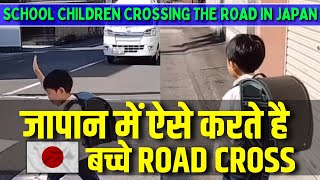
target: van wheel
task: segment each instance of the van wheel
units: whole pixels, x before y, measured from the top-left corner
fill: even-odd
[[[160,50],[159,45],[158,45],[156,53],[152,58],[152,64],[156,65],[160,65]]]
[[[109,64],[114,64],[115,58],[114,56],[107,56],[106,58],[108,59],[106,59]]]

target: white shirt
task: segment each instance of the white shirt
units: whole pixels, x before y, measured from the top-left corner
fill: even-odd
[[[236,86],[239,82],[245,79],[253,78],[253,75],[251,74],[245,74],[241,76],[236,80],[234,81],[233,86],[234,86],[236,87],[231,88],[231,89],[223,96],[220,108],[220,110],[239,110],[241,109],[240,104],[241,97],[240,86]]]
[[[232,88],[223,96],[220,107],[220,110],[228,111],[231,110],[241,110],[241,101],[240,103],[241,97],[240,86],[236,86],[239,82],[245,79],[253,78],[253,75],[251,74],[245,74],[241,76],[236,80],[234,81],[233,85],[234,87]],[[221,147],[231,147],[234,142],[234,141],[226,137],[222,138],[217,138],[215,141],[215,149]],[[229,117],[227,119],[232,119],[235,117]]]
[[[85,152],[85,148],[82,144],[82,140],[80,138],[79,143],[79,160],[81,160],[86,158],[90,155]],[[72,95],[64,102],[64,103],[59,106],[58,105],[58,110],[59,110],[63,111],[65,107],[69,102],[73,100],[77,100],[76,96]],[[81,106],[77,104],[75,104],[68,110],[73,111],[77,111],[81,110]],[[57,140],[61,140],[61,141],[65,140],[64,137],[64,136],[61,136],[57,137]]]

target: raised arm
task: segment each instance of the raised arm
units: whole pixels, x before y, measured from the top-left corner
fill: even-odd
[[[41,71],[38,64],[37,58],[36,54],[34,57],[33,64],[33,70],[39,80],[41,84],[43,84],[43,80],[44,82],[45,77]]]

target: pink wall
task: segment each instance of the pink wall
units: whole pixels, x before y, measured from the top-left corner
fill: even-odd
[[[263,64],[262,65],[258,71],[264,73],[268,76],[279,76],[284,75],[284,71],[286,46],[286,40],[287,32],[286,27],[257,27],[256,30],[256,34],[258,35],[264,40],[266,48],[266,57]],[[287,3],[287,0],[259,0],[258,3]]]

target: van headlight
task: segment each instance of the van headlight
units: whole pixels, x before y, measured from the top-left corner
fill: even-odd
[[[114,36],[114,32],[112,30],[108,29],[104,29],[104,36]]]
[[[146,37],[151,36],[156,36],[157,32],[156,33],[156,28],[152,28],[150,29],[149,29],[144,32],[144,36],[148,36]]]

